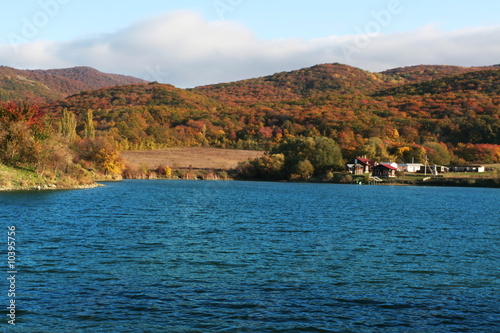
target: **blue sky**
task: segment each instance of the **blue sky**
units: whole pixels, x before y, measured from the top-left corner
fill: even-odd
[[[185,87],[255,77],[327,62],[340,62],[373,71],[378,71],[401,66],[422,64],[485,65],[500,63],[500,2],[491,0],[480,1],[374,0],[343,1],[325,0],[294,1],[288,0],[120,0],[25,0],[4,2],[0,15],[0,64],[20,68],[54,68],[90,65],[102,71],[131,75]]]

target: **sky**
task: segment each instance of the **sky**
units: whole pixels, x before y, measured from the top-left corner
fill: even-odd
[[[376,72],[392,68],[424,64],[471,66],[500,64],[500,2],[496,0],[457,1],[441,0],[359,0],[355,1],[321,0],[296,1],[290,0],[50,0],[32,0],[12,1],[0,0],[0,65],[23,69],[44,69],[89,66],[104,72],[136,76],[146,80],[172,84],[184,88],[256,77],[313,66],[317,64],[337,62]]]

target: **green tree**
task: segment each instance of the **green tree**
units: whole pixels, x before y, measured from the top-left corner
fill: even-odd
[[[85,138],[90,139],[96,138],[95,137],[95,127],[93,119],[93,112],[90,108],[89,110],[88,108],[85,121],[85,129],[84,127]]]
[[[344,167],[343,159],[341,149],[337,143],[333,139],[325,137],[315,137],[314,139],[315,145],[313,153],[311,155],[311,162],[314,167],[316,171],[316,175],[325,174],[330,170],[334,169],[335,170],[343,169]]]
[[[425,149],[429,162],[433,164],[446,165],[451,163],[452,156],[447,148],[443,143],[431,142],[427,142],[423,144],[423,148]]]
[[[314,167],[310,161],[306,159],[307,160],[300,161],[294,168],[294,170],[290,178],[293,180],[300,180],[298,179],[309,180],[313,175],[315,170]]]
[[[384,143],[380,138],[376,137],[371,137],[368,141],[366,145],[361,148],[360,155],[366,155],[369,159],[377,161],[387,161],[391,159],[391,158]]]
[[[294,172],[294,168],[296,167],[298,163],[307,159],[310,160],[315,148],[315,143],[313,138],[301,137],[291,137],[285,139],[278,145],[271,150],[271,154],[281,154],[285,157],[284,168],[285,174],[290,175]]]
[[[292,137],[285,139],[278,145],[271,150],[271,154],[283,154],[285,158],[284,167],[284,171],[286,175],[290,175],[296,173],[298,164],[307,160],[312,165],[315,177],[325,174],[330,170],[338,169],[343,167],[343,160],[341,150],[337,143],[332,139],[324,137]],[[302,165],[303,169],[306,166]]]
[[[77,124],[76,119],[74,113],[70,112],[65,108],[63,111],[62,117],[60,121],[59,132],[59,133],[71,143],[75,142],[76,138],[76,128]]]

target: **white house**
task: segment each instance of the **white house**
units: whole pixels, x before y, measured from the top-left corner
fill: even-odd
[[[420,163],[406,163],[404,164],[399,164],[398,166],[399,170],[406,172],[413,173],[423,170],[424,165]]]

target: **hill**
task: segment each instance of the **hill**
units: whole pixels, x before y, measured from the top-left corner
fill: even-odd
[[[167,106],[171,108],[187,108],[193,110],[206,110],[217,105],[217,103],[208,97],[196,92],[174,87],[173,85],[154,83],[143,84],[136,84],[116,86],[89,91],[85,91],[68,97],[58,102],[54,103],[54,105],[80,110],[91,109],[107,109],[119,107],[148,106]]]
[[[50,104],[50,111],[58,119],[63,110],[67,109],[74,113],[79,123],[77,130],[80,134],[84,129],[83,119],[87,116],[88,110],[92,110],[96,129],[99,133],[114,133],[115,139],[119,141],[121,150],[165,147],[166,146],[188,146],[202,144],[208,144],[207,137],[220,135],[221,130],[212,120],[218,110],[224,108],[220,103],[208,97],[193,91],[177,88],[171,85],[153,83],[118,86],[85,92],[70,96],[63,100]]]
[[[83,91],[93,90],[105,87],[138,83],[145,83],[146,81],[134,77],[112,74],[103,73],[92,68],[88,67],[79,67],[63,69],[41,70],[21,70],[3,66],[0,66],[0,100],[24,99],[30,99],[53,100],[61,99],[69,95],[76,94]]]
[[[417,83],[405,85],[381,91],[375,94],[379,96],[419,95],[430,94],[434,95],[448,93],[452,93],[475,92],[495,96],[500,95],[500,70],[496,69],[490,69],[470,72],[460,75],[448,76],[433,80],[429,80]]]
[[[325,96],[329,94],[346,95],[371,95],[392,88],[399,87],[397,91],[403,91],[407,89],[411,89],[410,84],[419,83],[447,78],[451,81],[456,80],[452,77],[469,73],[490,70],[498,70],[499,66],[477,67],[470,67],[431,65],[423,65],[392,69],[379,73],[368,72],[351,66],[336,63],[332,64],[323,64],[288,72],[278,73],[264,77],[226,83],[197,87],[194,90],[227,104],[236,105],[297,100],[305,98]]]
[[[381,72],[384,76],[387,76],[405,83],[417,83],[431,80],[442,79],[446,77],[451,77],[477,71],[500,69],[498,66],[472,67],[451,66],[443,65],[419,65],[417,66],[411,66],[392,69]]]
[[[499,69],[485,69],[444,66],[422,66],[396,70],[393,74],[372,73],[341,64],[325,64],[290,72],[280,73],[265,77],[186,90],[167,85],[154,83],[120,86],[79,93],[52,105],[52,109],[57,116],[65,108],[75,113],[80,122],[78,129],[81,133],[84,128],[83,121],[88,109],[92,109],[98,133],[111,133],[120,144],[121,149],[133,149],[205,145],[225,148],[266,149],[286,136],[326,136],[334,139],[353,154],[373,136],[388,141],[396,141],[399,145],[441,141],[455,146],[461,143],[500,144]],[[413,78],[393,77],[407,72],[416,73]],[[467,73],[456,75],[447,75],[457,71]],[[432,71],[434,79],[426,80]],[[423,80],[417,84],[404,82]]]
[[[225,103],[240,104],[245,104],[259,102],[273,102],[287,100],[295,100],[315,96],[323,96],[330,93],[343,94],[368,94],[391,86],[390,78],[380,74],[368,72],[351,66],[336,63],[332,64],[323,64],[289,72],[278,73],[268,76],[229,83],[225,83],[199,87],[194,90]]]

